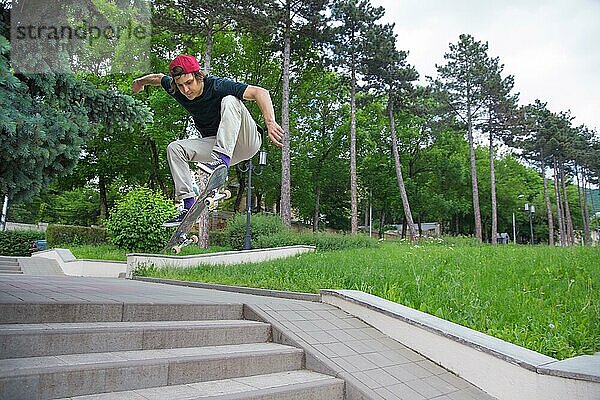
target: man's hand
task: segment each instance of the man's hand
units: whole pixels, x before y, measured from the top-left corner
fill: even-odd
[[[266,124],[267,126],[268,136],[271,141],[277,146],[281,148],[282,146],[283,148],[283,138],[285,134],[285,133],[282,127],[276,122],[271,122]]]
[[[138,93],[144,89],[145,85],[141,80],[142,79],[134,79],[132,83],[132,90],[134,94]]]
[[[161,80],[164,75],[161,73],[156,74],[150,74],[133,80],[132,85],[132,90],[134,94],[138,93],[143,90],[146,85],[157,86],[161,86]]]

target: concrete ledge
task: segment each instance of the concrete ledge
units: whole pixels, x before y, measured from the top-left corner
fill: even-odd
[[[64,275],[64,273],[57,261],[50,259],[46,259],[38,257],[20,257],[17,259],[21,270],[23,274],[28,275]]]
[[[561,361],[515,345],[439,318],[363,292],[348,290],[321,290],[322,302],[336,306],[349,313],[354,315],[389,336],[460,376],[499,399],[529,399],[533,400],[552,399],[600,399],[600,353],[593,356],[583,356]]]
[[[231,251],[188,256],[174,256],[142,254],[128,254],[127,259],[127,278],[131,277],[134,270],[141,266],[153,266],[158,268],[165,267],[186,268],[203,264],[220,265],[228,265],[244,263],[256,263],[270,260],[295,256],[302,253],[315,252],[315,246],[287,246],[275,248],[247,250],[241,251]]]
[[[321,302],[321,296],[317,294],[274,290],[247,287],[235,286],[188,281],[175,280],[159,278],[133,276],[131,280],[137,280],[147,282],[166,284],[207,289],[217,290],[229,292],[249,294],[261,296],[299,300],[317,302]]]
[[[110,277],[117,278],[125,274],[127,267],[126,262],[96,260],[76,259],[69,249],[55,249],[38,252],[32,255],[31,259],[51,259],[58,263],[65,275],[91,277]]]

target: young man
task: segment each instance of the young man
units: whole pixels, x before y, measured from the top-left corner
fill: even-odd
[[[240,83],[224,78],[205,75],[200,69],[198,61],[191,55],[179,55],[169,65],[169,75],[160,74],[151,74],[134,80],[132,84],[133,93],[139,93],[146,85],[161,86],[182,106],[191,114],[196,129],[201,137],[174,141],[167,147],[167,157],[174,182],[176,198],[184,201],[184,209],[174,218],[166,222],[165,226],[178,226],[193,204],[196,195],[193,189],[194,180],[189,167],[189,161],[197,162],[199,167],[210,175],[218,168],[226,168],[251,158],[259,151],[262,139],[256,124],[242,100],[252,100],[256,101],[263,115],[270,140],[278,146],[282,148],[283,129],[275,120],[273,107],[269,92],[263,88]]]

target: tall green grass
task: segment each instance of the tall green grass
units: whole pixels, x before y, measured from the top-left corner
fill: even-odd
[[[169,269],[147,269],[138,271],[141,275],[265,288],[318,293],[321,288],[361,290],[443,318],[559,359],[600,351],[600,247],[578,247],[562,248],[542,246],[524,246],[454,245],[443,242],[433,242],[419,245],[384,243],[380,247],[316,253],[262,263],[231,266],[201,266],[187,270]]]

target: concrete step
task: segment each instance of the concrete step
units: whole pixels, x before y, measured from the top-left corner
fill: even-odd
[[[113,351],[144,350],[166,348],[194,347],[266,342],[270,340],[271,329],[269,324],[244,320],[205,320],[203,321],[173,321],[127,322],[69,323],[39,324],[10,324],[0,325],[0,359],[83,353],[96,353]]]
[[[21,274],[23,273],[17,258],[4,256],[0,256],[0,274]]]
[[[23,274],[23,271],[22,271],[20,266],[4,266],[0,265],[0,273],[5,274]]]
[[[85,303],[0,303],[0,324],[23,324],[56,323],[63,322],[67,323],[88,322],[155,321],[223,320],[242,319],[243,305],[235,304],[126,304],[116,302],[108,303]]]
[[[14,257],[6,256],[0,256],[0,266],[18,266],[19,264],[18,259]]]
[[[154,399],[185,400],[193,399],[264,400],[342,400],[344,396],[344,381],[336,378],[305,370],[284,372],[221,380],[143,389],[131,391],[107,393],[85,396],[71,397],[72,400],[143,400]]]
[[[124,391],[172,385],[179,385],[302,369],[304,352],[296,348],[273,343],[247,344],[170,349],[127,351],[104,353],[63,355],[0,360],[0,398],[5,400],[20,399],[51,399],[101,393]]]

